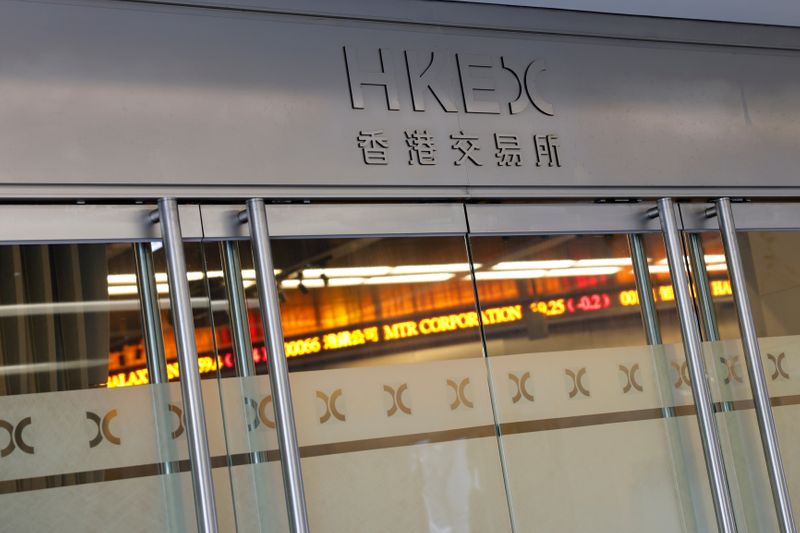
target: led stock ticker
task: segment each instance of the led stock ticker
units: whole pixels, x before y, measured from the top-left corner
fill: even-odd
[[[573,314],[581,312],[588,312],[601,310],[611,307],[612,303],[612,297],[607,293],[592,293],[573,297],[550,299],[546,300],[536,301],[530,304],[529,308],[532,312],[548,316],[560,316],[566,314]]]
[[[438,314],[417,319],[375,324],[312,335],[307,337],[286,339],[284,344],[286,356],[291,358],[355,348],[368,344],[391,343],[412,338],[446,334],[478,327],[482,322],[485,327],[520,322],[529,313],[551,317],[586,314],[605,310],[615,306],[634,307],[639,305],[639,297],[635,288],[612,292],[591,292],[569,296],[534,301],[526,305],[516,304],[488,308],[481,311],[480,321],[476,310],[445,314]],[[215,372],[219,369],[234,369],[235,359],[231,351],[216,357],[205,355],[198,358],[200,374]],[[147,369],[141,369],[111,374],[106,386],[115,387],[148,384]],[[733,295],[729,280],[710,280],[710,286],[713,297],[724,297]],[[653,288],[654,301],[659,302],[675,301],[672,285],[659,285]],[[256,364],[266,362],[267,354],[264,346],[253,347],[253,359]],[[169,380],[178,378],[178,362],[170,362],[167,367]]]

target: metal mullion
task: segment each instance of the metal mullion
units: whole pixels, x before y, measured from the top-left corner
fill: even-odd
[[[465,243],[475,306],[477,316],[484,362],[486,366],[487,376],[487,384],[489,389],[493,420],[495,425],[495,430],[507,505],[512,533],[516,533],[518,529],[511,488],[507,457],[505,451],[505,445],[504,436],[501,429],[501,419],[496,397],[494,380],[492,371],[489,351],[482,311],[482,307],[475,269],[475,264],[471,240],[471,236],[468,232],[465,238]],[[469,231],[468,215],[465,209],[465,217]]]
[[[134,249],[137,287],[141,305],[140,312],[149,383],[157,386],[152,389],[156,431],[159,449],[165,445],[172,448],[172,444],[165,436],[170,434],[168,413],[163,410],[168,402],[168,392],[158,385],[168,383],[168,377],[163,340],[163,335],[160,306],[153,262],[153,252],[149,242],[135,242]],[[170,460],[173,454],[167,453],[166,461],[161,465],[162,473],[169,474],[178,472],[177,463]]]
[[[731,206],[730,198],[720,198],[716,203],[716,209],[708,214],[717,215],[738,317],[742,341],[756,412],[764,454],[779,525],[782,532],[796,532],[790,498],[781,458],[778,439],[762,362],[759,344],[750,304]]]
[[[680,234],[676,219],[673,199],[663,198],[658,201],[658,212],[664,237],[677,308],[681,326],[683,343],[692,384],[694,400],[697,411],[697,417],[718,527],[722,533],[735,533],[737,529],[724,463],[709,385],[706,378],[706,371],[701,342],[697,325],[697,318],[690,293],[688,277],[683,259]]]
[[[293,533],[308,533],[309,527],[291,393],[280,315],[280,310],[264,201],[258,198],[247,200],[247,210],[241,218],[249,222],[262,320],[262,324],[268,348],[269,379],[271,387],[283,477],[290,528]]]
[[[693,277],[693,287],[699,313],[699,322],[706,341],[716,343],[721,340],[716,314],[705,261],[705,254],[701,235],[696,232],[687,233],[687,252],[691,273]],[[723,412],[732,412],[734,408],[731,399],[721,398],[720,407]],[[714,358],[714,365],[719,360],[715,351]],[[718,345],[712,344],[712,348],[716,350]]]
[[[223,269],[228,306],[229,318],[229,324],[232,335],[233,350],[236,362],[235,369],[237,377],[246,378],[257,375],[253,354],[252,342],[250,334],[248,309],[243,280],[238,241],[227,240],[222,243]],[[254,463],[267,463],[266,451],[254,451],[251,456]]]
[[[160,308],[154,270],[152,249],[149,242],[136,242],[134,246],[136,269],[136,277],[141,306],[140,312],[141,316],[149,384],[155,384],[166,383],[168,380],[163,342],[163,335]]]
[[[632,261],[634,274],[647,341],[649,345],[656,345],[663,344],[652,289],[647,258],[642,235],[638,233],[629,233],[628,240]]]
[[[688,252],[691,269],[694,280],[695,295],[697,299],[700,312],[700,322],[707,341],[715,342],[720,340],[720,336],[707,272],[705,263],[704,250],[702,242],[702,238],[699,233],[693,232],[688,234]]]
[[[200,533],[218,533],[218,524],[205,417],[199,371],[197,364],[197,351],[191,303],[177,202],[172,198],[163,198],[158,201],[158,211],[152,214],[153,222],[160,222],[168,273],[169,294],[174,322],[177,352],[180,374],[180,384],[185,414],[197,526]]]
[[[688,469],[681,437],[681,428],[676,418],[675,400],[671,381],[668,377],[670,369],[666,359],[658,316],[650,276],[649,265],[643,235],[639,233],[629,233],[628,239],[634,275],[647,342],[649,346],[653,346],[653,356],[659,395],[663,405],[661,409],[664,418],[668,444],[672,459],[674,476],[678,491],[679,504],[683,512],[684,527],[689,531],[696,522],[695,505],[691,498],[691,491],[687,476]]]
[[[237,372],[240,377],[248,377],[256,375],[256,371],[252,351],[252,343],[250,335],[248,312],[243,282],[240,255],[237,241],[223,241],[223,269],[230,316],[230,324],[237,364]]]

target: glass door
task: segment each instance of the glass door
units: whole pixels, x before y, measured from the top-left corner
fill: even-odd
[[[509,498],[516,531],[713,531],[717,527],[693,395],[692,368],[684,355],[671,272],[658,218],[652,215],[655,204],[468,205],[469,243],[475,280]]]
[[[213,488],[202,477],[211,473],[207,450],[197,450],[206,437],[202,404],[191,386],[197,372],[180,372],[198,363],[185,339],[195,340],[188,305],[208,302],[196,273],[186,272],[181,235],[189,241],[199,241],[202,236],[198,206],[177,207],[172,200],[159,205],[73,206],[3,206],[0,210],[0,461],[0,522],[6,531],[216,531],[216,525],[229,532],[235,527],[224,490],[218,490],[216,513]],[[224,470],[216,471],[212,480],[222,488],[228,482]],[[207,414],[215,412],[213,395],[205,400]],[[224,455],[212,441],[211,454]]]
[[[314,532],[369,531],[399,532],[418,531],[512,531],[480,327],[481,319],[472,282],[463,205],[454,204],[423,205],[270,205],[265,208],[272,264],[266,277],[274,276],[280,323],[280,345],[287,361],[309,527]],[[239,285],[217,290],[243,303],[220,312],[215,325],[225,369],[220,382],[233,472],[233,492],[240,521],[251,487],[268,492],[278,490],[265,480],[280,480],[280,471],[275,465],[277,436],[266,373],[271,332],[254,308],[259,294],[253,277],[258,273],[261,241],[251,239],[254,211],[248,211],[250,225],[241,223],[242,206],[202,206],[208,258],[215,254],[215,268],[223,272],[222,281]],[[503,305],[489,311],[496,322],[512,324],[519,319],[519,306]],[[236,315],[248,323],[240,332],[231,322]],[[230,260],[231,248],[238,248],[239,266]],[[249,454],[250,458],[237,467],[235,457]],[[295,498],[298,489],[289,482],[286,490]],[[263,496],[256,492],[255,508]]]
[[[800,210],[796,204],[776,203],[733,203],[724,199],[711,204],[689,204],[682,206],[687,248],[693,258],[694,282],[698,308],[702,314],[706,356],[712,371],[712,389],[719,407],[718,419],[727,436],[724,445],[732,491],[738,495],[737,517],[751,531],[777,530],[788,531],[795,527],[792,510],[800,508],[800,464],[794,458],[794,451],[800,443],[797,436],[800,390],[796,373],[800,372],[800,353],[797,340],[800,328],[797,299],[800,268]],[[763,387],[764,412],[759,413],[758,387]],[[780,526],[775,519],[776,513],[781,518]]]
[[[709,230],[708,206],[676,208],[668,198],[655,203],[514,205],[392,204],[267,205],[255,199],[244,205],[201,206],[204,232],[202,251],[211,352],[214,357],[217,395],[205,395],[222,417],[208,427],[224,441],[225,457],[213,457],[228,467],[236,527],[249,531],[642,531],[767,531],[781,528],[780,482],[767,429],[778,426],[774,441],[792,447],[792,404],[791,328],[776,318],[789,302],[790,286],[766,291],[747,286],[751,298],[777,299],[753,319],[759,328],[762,366],[771,370],[769,387],[776,420],[766,420],[752,381],[752,347],[729,340],[743,325],[742,298],[734,298],[742,278],[728,277],[732,245]],[[762,252],[770,288],[781,273],[789,285],[791,266],[775,267],[772,248]],[[738,256],[748,278],[765,275],[747,257],[754,245],[740,236]],[[742,207],[733,206],[748,236],[755,235]],[[783,241],[769,234],[757,245]]]

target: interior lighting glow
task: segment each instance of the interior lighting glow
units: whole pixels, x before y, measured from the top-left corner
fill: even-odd
[[[107,277],[107,283],[110,285],[125,285],[136,284],[137,280],[136,274],[130,273],[124,274],[109,274]],[[193,271],[187,272],[187,281],[198,281],[207,278],[212,279],[225,277],[223,270],[210,270],[205,273],[200,271]],[[241,272],[242,278],[246,280],[256,280],[255,269],[243,269]],[[166,283],[168,280],[168,275],[164,272],[160,272],[155,274],[156,283]],[[275,269],[273,274],[278,275],[281,273],[281,269]]]
[[[367,278],[364,284],[371,285],[385,284],[408,283],[439,282],[448,280],[454,277],[455,273],[432,273],[428,274],[416,274],[392,276],[379,276]]]
[[[255,269],[242,269],[241,274],[243,279],[248,279],[255,280],[256,278]],[[282,273],[282,269],[274,269],[274,275],[276,276]]]
[[[247,280],[256,280],[255,269],[241,269],[241,275],[242,279]],[[210,279],[215,278],[224,278],[224,271],[220,270],[214,270],[212,271],[207,271],[206,277]],[[274,269],[274,273],[277,277],[282,271],[281,269]]]
[[[544,275],[547,277],[562,277],[585,276],[593,276],[610,275],[618,273],[621,269],[620,267],[588,267],[584,268],[574,267],[572,268],[547,270]]]
[[[539,261],[514,261],[500,262],[490,268],[493,270],[499,270],[503,271],[508,270],[530,270],[549,269],[568,268],[574,265],[577,262],[574,260],[543,260]],[[505,279],[503,278],[485,278],[488,279]]]
[[[669,269],[668,265],[650,265],[649,268],[650,273],[655,273],[659,274],[664,273],[669,273]],[[727,264],[725,263],[717,264],[706,264],[706,271],[712,272],[713,271],[727,271]]]
[[[198,281],[204,279],[205,275],[203,272],[195,271],[188,271],[187,274],[187,281]],[[160,272],[155,274],[155,279],[157,283],[166,283],[168,280],[168,276],[166,272]]]
[[[544,277],[546,270],[535,269],[537,270],[521,270],[499,271],[488,271],[476,272],[475,276],[477,280],[499,280],[522,279],[534,279]],[[472,275],[464,277],[464,279],[472,279]]]
[[[616,258],[608,258],[588,259],[578,260],[575,266],[578,267],[594,267],[617,266],[628,266],[632,265],[632,259],[629,257],[620,257]]]
[[[723,263],[726,261],[724,254],[704,254],[704,260],[706,264],[710,264]],[[668,258],[660,259],[656,264],[663,265],[668,264]]]
[[[134,295],[138,294],[138,289],[136,285],[113,285],[108,287],[108,293],[110,296],[125,295]]]
[[[353,267],[331,268],[320,268],[304,269],[302,272],[304,278],[321,278],[323,275],[329,278],[336,277],[356,277],[379,276],[384,276],[388,274],[392,271],[392,267],[386,266],[375,266],[371,267]]]
[[[407,265],[397,266],[391,269],[391,274],[395,275],[408,274],[443,273],[450,272],[456,273],[461,272],[470,272],[470,267],[469,263],[451,263],[449,264],[412,265]],[[483,266],[479,263],[477,263],[473,266],[477,269]]]
[[[113,285],[108,287],[108,293],[110,296],[127,295],[138,295],[138,289],[137,285]],[[158,294],[165,294],[169,292],[169,288],[168,284],[157,284],[156,286]]]
[[[107,276],[107,281],[109,285],[113,285],[136,284],[136,274],[111,274]]]
[[[355,286],[364,284],[366,278],[360,277],[350,277],[348,278],[332,278],[328,280],[328,286],[332,287]]]
[[[280,286],[285,289],[295,289],[300,287],[301,282],[304,287],[309,288],[320,288],[325,286],[324,280],[320,279],[288,279],[286,280],[282,280]]]

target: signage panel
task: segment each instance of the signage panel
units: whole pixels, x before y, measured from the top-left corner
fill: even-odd
[[[384,23],[328,20],[277,15],[138,5],[135,9],[81,4],[5,2],[0,9],[0,184],[21,184],[363,186],[745,187],[797,186],[796,171],[800,161],[800,55],[789,51],[531,34]]]

